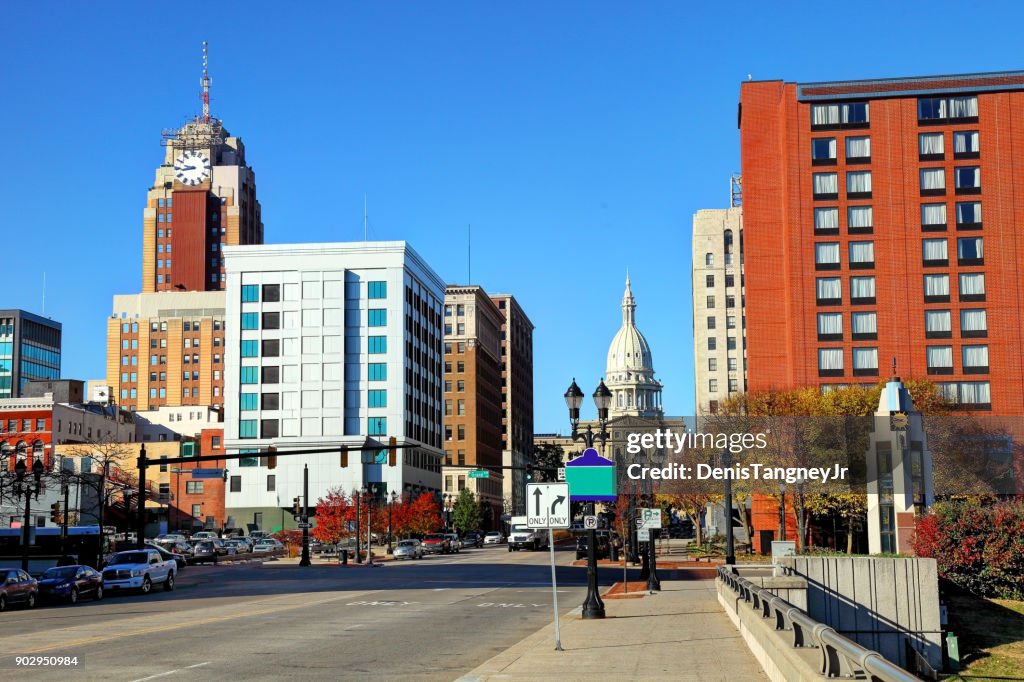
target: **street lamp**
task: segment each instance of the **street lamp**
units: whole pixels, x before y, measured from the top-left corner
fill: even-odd
[[[606,427],[612,394],[602,379],[593,395],[598,417],[598,433],[594,432],[592,423],[588,423],[585,432],[578,432],[580,410],[584,395],[574,379],[564,396],[568,409],[571,426],[571,437],[574,442],[582,440],[588,448],[593,448],[596,439],[604,446],[609,436]],[[587,578],[587,593],[582,609],[582,618],[587,619],[599,619],[605,617],[605,608],[599,594],[597,579],[596,532],[593,528],[588,531]],[[589,514],[594,515],[594,502],[589,504]]]
[[[27,466],[24,459],[20,459],[16,462],[15,469],[16,478],[14,486],[14,497],[25,495],[25,507],[22,532],[22,570],[28,571],[29,565],[29,530],[31,514],[31,498],[34,494],[37,500],[41,489],[41,478],[45,468],[41,459],[35,458],[32,467],[32,475],[34,481],[26,481]]]
[[[725,497],[724,501],[725,509],[725,536],[726,544],[725,561],[726,565],[735,565],[736,561],[732,515],[733,505],[733,500],[732,479],[730,475],[726,475],[724,483],[725,487]],[[722,453],[722,463],[727,474],[731,468],[731,452],[726,446]]]
[[[785,499],[786,485],[784,481],[779,484],[780,497],[779,516],[779,528],[780,540],[785,541],[786,539]]]
[[[397,498],[397,493],[393,490],[390,494],[388,509],[388,537],[387,552],[389,555],[393,553],[392,538],[393,538],[392,525],[392,518],[393,506]]]
[[[356,552],[354,562],[357,564],[361,563],[360,560],[361,542],[359,536],[361,534],[360,509],[366,490],[364,486],[361,490],[353,490],[353,501],[355,502],[356,514]]]

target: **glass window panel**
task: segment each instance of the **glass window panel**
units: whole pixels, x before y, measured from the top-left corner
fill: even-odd
[[[935,155],[944,154],[944,135],[941,133],[921,133],[919,136],[919,155]]]
[[[949,310],[930,310],[925,312],[926,332],[947,332],[951,331],[951,315]]]
[[[875,312],[855,312],[851,314],[851,325],[853,334],[870,334],[877,333],[877,316]]]
[[[870,206],[852,206],[848,208],[848,228],[865,228],[873,226],[873,208]]]
[[[920,170],[920,184],[922,190],[936,190],[945,188],[945,176],[944,169],[940,168],[929,168]]]
[[[840,262],[840,251],[838,243],[817,243],[815,246],[815,262],[819,264],[832,264]]]
[[[819,349],[818,353],[819,357],[819,370],[839,370],[843,369],[843,356],[842,349]]]
[[[933,204],[923,204],[921,207],[921,221],[922,225],[945,225],[947,221],[946,205],[943,203],[935,203]]]

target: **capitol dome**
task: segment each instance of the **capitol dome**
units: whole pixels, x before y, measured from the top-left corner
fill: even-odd
[[[649,344],[635,324],[636,303],[632,293],[630,280],[627,274],[626,286],[622,301],[622,324],[610,344],[607,359],[605,382],[614,396],[610,412],[611,417],[629,415],[651,417],[662,416],[661,397],[661,383],[654,378],[653,358]]]

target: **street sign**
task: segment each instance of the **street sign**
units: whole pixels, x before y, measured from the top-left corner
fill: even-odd
[[[557,480],[562,482],[566,480],[566,472],[564,467],[557,468]]]
[[[661,512],[661,508],[656,508],[652,509],[648,508],[641,508],[639,511],[640,515],[638,519],[641,523],[638,527],[649,529],[659,529],[662,527]]]
[[[195,468],[190,470],[192,479],[207,478],[221,478],[224,474],[224,468]]]
[[[650,530],[645,528],[637,530],[637,538],[638,542],[646,542],[650,540]]]
[[[596,515],[585,515],[584,518],[584,528],[588,530],[598,529],[598,519]]]
[[[299,529],[310,529],[313,527],[311,523],[305,522],[307,523],[299,523],[298,526]]]
[[[612,502],[616,500],[616,469],[614,461],[601,457],[595,448],[587,448],[581,456],[566,463],[565,470],[565,480],[569,484],[572,501],[593,501]]]
[[[489,470],[469,470],[469,478],[489,478],[490,473]]]
[[[569,485],[565,483],[529,483],[527,487],[527,527],[532,528],[566,528],[570,527],[569,506]]]

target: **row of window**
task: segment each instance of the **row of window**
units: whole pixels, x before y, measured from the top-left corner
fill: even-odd
[[[281,284],[265,284],[261,285],[251,284],[242,286],[241,297],[241,302],[281,302]],[[321,281],[302,281],[302,300],[318,300],[322,298],[341,298],[340,280],[323,282],[321,287]],[[377,300],[387,298],[387,281],[369,281],[367,285],[367,298]],[[294,300],[293,296],[288,300]]]
[[[966,302],[985,301],[985,273],[959,273],[958,278],[960,300]],[[923,277],[925,303],[941,303],[950,301],[949,274],[928,274]],[[816,300],[818,305],[840,305],[842,301],[842,281],[840,277],[818,277],[816,281]],[[875,276],[851,276],[849,280],[850,300],[852,304],[874,303],[875,298]]]
[[[924,97],[918,98],[917,107],[919,125],[927,125],[977,121],[978,115],[978,100],[976,95],[960,96]],[[870,108],[868,102],[843,102],[845,103],[812,104],[810,108],[812,130],[823,130],[847,128],[867,128],[870,123]]]
[[[239,421],[239,439],[253,439],[257,438],[266,439],[276,438],[280,436],[280,419],[248,419]],[[367,417],[367,436],[387,436],[387,417]]]
[[[964,374],[976,374],[989,373],[988,345],[963,345],[961,349],[961,365]],[[926,346],[927,373],[933,375],[952,374],[954,370],[953,359],[953,346]],[[818,368],[820,377],[843,376],[845,371],[845,354],[843,348],[818,348]],[[854,376],[878,376],[878,349],[874,347],[856,347],[851,350],[852,367]]]
[[[739,386],[738,379],[729,377],[727,385],[729,393],[739,392]],[[713,378],[708,380],[708,391],[715,394],[718,390],[718,380]]]
[[[163,208],[165,207],[170,208],[173,206],[173,198],[158,198],[158,207]]]
[[[984,265],[983,237],[958,237],[957,242],[957,263],[963,266]],[[922,257],[924,266],[928,267],[949,266],[948,238],[924,238],[922,242]],[[852,241],[847,243],[848,253],[848,266],[852,269],[872,269],[875,264],[874,241]],[[815,245],[815,270],[837,270],[841,268],[841,246],[839,242],[819,242]]]
[[[38,418],[34,419],[28,418],[20,419],[21,426],[19,431],[19,419],[8,419],[6,422],[6,432],[10,433],[29,432],[43,432],[47,430],[45,418]],[[4,429],[4,422],[0,421],[0,430]]]
[[[201,321],[186,320],[182,322],[182,330],[187,332],[192,331],[197,332],[201,330]],[[140,327],[136,321],[132,323],[122,323],[121,329],[123,334],[134,333],[138,333]],[[160,322],[151,322],[151,332],[164,332],[168,331],[168,326],[166,321]],[[219,331],[227,328],[222,320],[214,319],[212,325],[214,331]]]
[[[735,329],[737,326],[737,317],[732,315],[726,315],[726,329]],[[711,330],[716,329],[717,319],[715,316],[708,316],[706,321],[707,329]],[[745,328],[745,315],[743,318],[743,324]]]
[[[244,385],[249,384],[277,384],[282,382],[287,383],[297,383],[299,379],[299,365],[285,365],[282,380],[282,366],[244,366],[240,368],[240,383]],[[342,381],[341,363],[303,363],[301,367],[301,382],[330,381]],[[387,363],[367,363],[367,381],[387,381]]]
[[[465,392],[465,380],[458,380],[456,383],[456,390],[459,392]],[[452,392],[453,384],[452,380],[445,380],[444,385],[444,392]]]
[[[981,193],[980,166],[958,166],[953,168],[954,187],[957,194],[976,194]],[[839,195],[838,172],[814,172],[812,176],[812,191],[814,200],[837,200]],[[872,197],[872,171],[846,171],[846,195],[848,199],[867,199]],[[924,168],[919,171],[921,196],[940,196],[946,193],[946,173],[944,168]]]
[[[956,226],[958,230],[980,229],[982,225],[982,207],[980,201],[966,201],[955,203]],[[921,205],[921,226],[923,231],[944,231],[948,228],[947,209],[946,203],[927,203]],[[873,206],[848,206],[847,211],[847,230],[849,234],[869,234],[873,232]],[[839,207],[819,207],[814,209],[814,234],[819,235],[834,235],[840,233],[840,214]]]
[[[733,357],[727,357],[727,371],[737,371],[738,364],[737,362],[737,358]],[[718,370],[718,359],[713,357],[708,359],[708,370],[713,372]]]
[[[961,336],[965,338],[983,338],[987,336],[987,313],[985,309],[963,309],[959,311]],[[843,313],[837,312],[819,312],[817,316],[817,333],[819,341],[832,341],[843,340],[844,336]],[[925,310],[925,329],[927,338],[952,338],[952,314],[950,310]],[[875,312],[850,312],[850,318],[852,340],[868,340],[877,338],[877,320]]]
[[[137,388],[132,388],[128,389],[122,388],[120,391],[120,396],[122,400],[137,400]],[[166,388],[150,388],[149,395],[150,399],[166,398]],[[195,387],[191,388],[182,388],[182,398],[195,398],[199,397],[199,389]],[[213,395],[219,397],[220,393],[219,387],[214,387],[213,391]]]
[[[731,288],[735,286],[735,275],[727,274],[725,277],[725,288]],[[706,288],[713,288],[715,285],[715,275],[711,274],[706,275]],[[741,276],[741,286],[745,283],[743,274]]]
[[[980,136],[978,130],[968,130],[952,132],[954,159],[972,159],[980,157]],[[923,161],[945,160],[945,135],[941,132],[919,133],[919,143],[918,147],[919,159]],[[811,153],[812,165],[834,165],[838,162],[837,149],[837,138],[833,137],[811,138]],[[866,136],[846,137],[844,141],[845,159],[848,164],[868,163],[871,159],[871,149],[870,138]]]
[[[737,341],[735,336],[727,336],[726,350],[736,350],[737,346]],[[717,349],[717,337],[709,336],[707,340],[707,348],[709,351],[713,351]],[[746,348],[746,339],[744,336],[743,343],[744,351]]]

